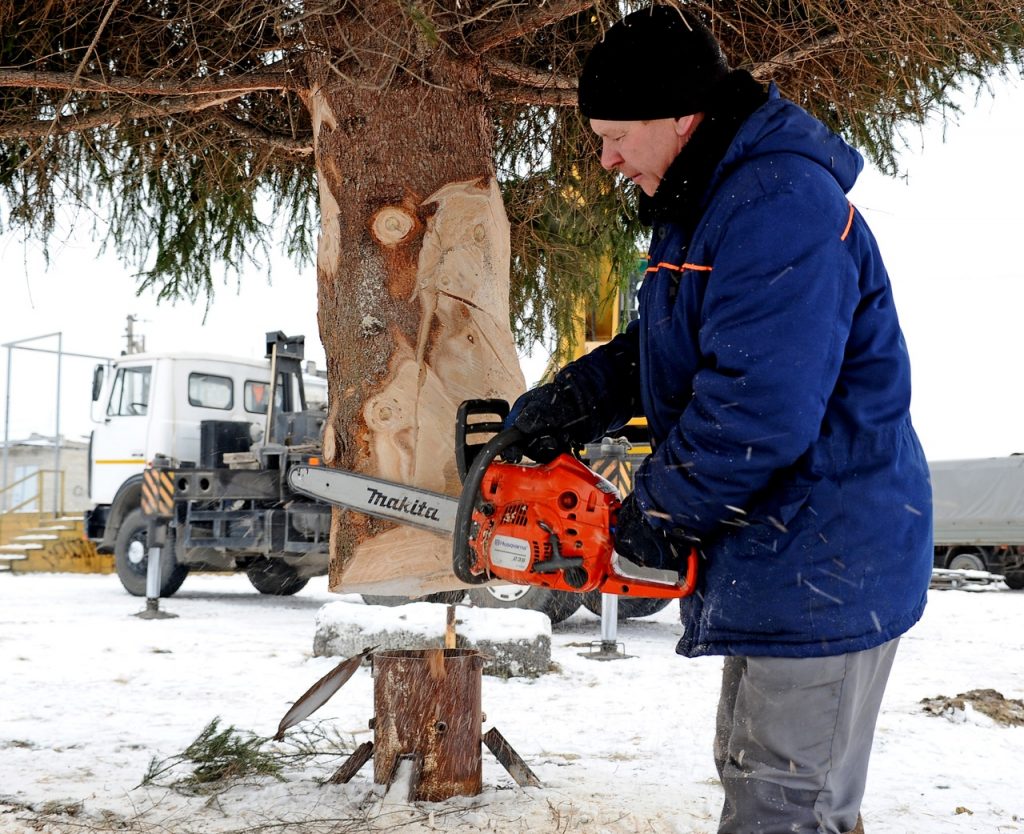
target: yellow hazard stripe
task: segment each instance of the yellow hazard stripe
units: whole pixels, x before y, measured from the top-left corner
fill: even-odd
[[[168,516],[173,514],[173,496],[174,490],[173,473],[166,471],[157,471],[149,469],[143,473],[142,496],[141,504],[145,515],[159,515]]]
[[[590,463],[592,469],[621,490],[629,491],[632,485],[632,467],[631,462],[617,459],[596,459]]]

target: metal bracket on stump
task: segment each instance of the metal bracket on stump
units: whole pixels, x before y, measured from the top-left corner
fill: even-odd
[[[483,735],[483,741],[497,760],[501,764],[520,787],[538,787],[542,784],[537,777],[522,758],[497,729],[493,727]]]
[[[483,742],[498,761],[520,787],[541,787],[541,782],[525,761],[497,729],[493,727],[481,736]],[[331,784],[344,784],[349,782],[356,774],[372,757],[374,746],[373,742],[363,742],[327,781]],[[413,758],[416,762],[415,782],[412,784],[410,796],[414,795],[420,777],[421,758],[415,754],[401,754],[396,760],[389,782],[389,795],[399,774],[398,767],[403,760]]]
[[[148,555],[146,581],[146,608],[134,615],[141,619],[165,619],[174,618],[179,615],[161,611],[159,607],[161,576],[160,564],[162,550],[166,544],[168,524],[173,515],[174,473],[168,469],[148,467],[143,473],[142,495],[141,508],[147,519],[147,539]]]

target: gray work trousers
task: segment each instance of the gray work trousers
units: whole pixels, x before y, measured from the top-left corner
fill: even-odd
[[[726,657],[717,717],[714,754],[725,796],[718,834],[841,834],[856,828],[877,716],[899,639],[862,652],[820,658]]]

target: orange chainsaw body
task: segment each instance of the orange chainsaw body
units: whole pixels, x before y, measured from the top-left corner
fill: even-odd
[[[499,578],[510,583],[536,585],[567,592],[599,591],[619,595],[656,598],[678,598],[692,593],[697,575],[695,550],[690,552],[686,572],[677,583],[628,576],[617,570],[612,534],[621,502],[616,488],[571,455],[560,454],[548,463],[529,466],[493,461],[486,468],[474,506],[468,539],[471,573]]]

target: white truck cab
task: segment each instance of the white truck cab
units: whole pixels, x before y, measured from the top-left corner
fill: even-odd
[[[183,353],[125,355],[111,365],[109,371],[98,365],[94,383],[93,419],[96,424],[92,434],[89,481],[90,502],[94,507],[112,504],[119,490],[132,476],[140,476],[145,466],[160,454],[173,460],[200,464],[200,441],[202,420],[250,422],[253,442],[259,439],[264,431],[270,385],[269,365],[265,360]],[[326,380],[308,373],[303,379],[307,402],[313,407],[326,404]],[[294,382],[288,387],[282,374],[274,397],[285,410],[297,410],[298,394]]]
[[[319,454],[320,431],[325,417],[327,380],[302,364],[303,338],[268,332],[265,360],[191,353],[143,353],[126,355],[94,371],[89,471],[90,510],[86,514],[86,534],[102,552],[113,552],[119,577],[128,592],[139,595],[145,590],[146,538],[151,527],[143,509],[143,471],[152,466],[174,475],[174,505],[168,527],[171,545],[161,562],[161,595],[173,594],[190,569],[245,570],[261,593],[293,594],[312,576],[327,571],[326,530],[329,508],[296,501],[282,486],[287,467],[301,456]],[[194,476],[206,489],[202,494],[188,492]]]

